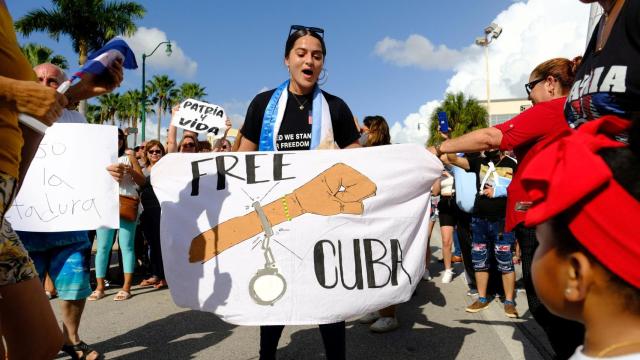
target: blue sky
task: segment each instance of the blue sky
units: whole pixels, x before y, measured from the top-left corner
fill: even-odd
[[[339,1],[329,0],[321,2],[279,1],[178,1],[139,1],[147,10],[147,15],[136,23],[143,30],[135,38],[136,47],[152,48],[163,36],[176,43],[174,55],[166,59],[162,48],[147,61],[147,80],[155,74],[167,74],[178,82],[195,81],[206,87],[208,101],[224,106],[233,117],[234,124],[239,125],[250,100],[260,91],[276,86],[288,76],[283,63],[283,49],[290,24],[324,27],[328,52],[325,64],[329,75],[323,89],[344,99],[358,118],[373,114],[383,115],[397,129],[415,126],[406,122],[412,113],[419,114],[424,106],[441,99],[445,90],[452,90],[452,80],[467,70],[483,79],[484,71],[480,49],[472,45],[475,37],[480,36],[484,27],[502,16],[504,22],[517,21],[512,15],[526,18],[535,17],[536,9],[548,8],[557,11],[557,3],[582,9],[587,13],[589,8],[575,0],[530,0],[520,3],[508,0],[475,1],[471,0],[445,1]],[[71,69],[75,70],[77,56],[72,51],[69,38],[63,37],[56,43],[43,33],[35,33],[26,39],[19,36],[19,42],[37,42],[48,46],[69,59]],[[583,47],[587,21],[583,12],[572,19],[565,11],[561,21],[577,24],[577,33],[566,36],[580,39],[580,45],[567,54],[542,53],[539,58],[576,55]],[[14,21],[35,8],[51,8],[50,1],[27,0],[7,2]],[[121,89],[140,88],[141,75],[138,71],[127,71]],[[506,85],[507,90],[496,89],[496,95],[523,97]],[[457,86],[470,94],[480,96],[470,83]],[[524,79],[532,68],[526,63],[517,77]],[[561,44],[548,44],[548,48],[561,50],[567,47]],[[496,60],[498,66],[514,66]],[[468,62],[478,62],[477,71]],[[504,35],[512,29],[505,28]],[[465,64],[472,67],[465,70]]]

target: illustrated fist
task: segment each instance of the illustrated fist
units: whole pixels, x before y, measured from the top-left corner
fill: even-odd
[[[368,178],[361,173],[346,164],[338,163],[323,172],[298,189],[294,190],[293,194],[297,199],[301,207],[303,212],[327,216],[339,214],[362,214],[364,210],[363,200],[375,195],[377,188],[375,184]]]

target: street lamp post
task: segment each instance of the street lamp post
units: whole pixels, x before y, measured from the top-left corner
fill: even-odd
[[[487,104],[487,110],[489,121],[489,127],[491,122],[490,97],[490,81],[489,58],[489,54],[488,47],[491,42],[499,37],[503,29],[498,25],[492,22],[489,26],[484,29],[484,36],[476,38],[475,43],[480,46],[484,47],[485,56],[486,72],[486,82]]]
[[[145,86],[145,64],[146,58],[152,56],[155,52],[162,44],[166,44],[166,48],[165,51],[168,57],[172,52],[171,45],[171,41],[165,41],[159,43],[151,53],[147,55],[143,53],[142,58],[142,80],[141,91],[142,95],[141,114],[141,128],[142,126],[141,135],[141,141],[143,142],[145,141],[146,123],[146,104],[147,98]],[[158,138],[160,138],[160,134],[158,134]]]

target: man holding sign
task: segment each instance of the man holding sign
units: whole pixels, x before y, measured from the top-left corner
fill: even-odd
[[[90,273],[91,245],[86,231],[41,232],[17,231],[20,237],[34,262],[37,272],[42,278],[48,273],[54,283],[61,300],[60,304],[65,342],[64,350],[71,353],[80,353],[97,357],[99,354],[81,341],[78,331],[86,299],[91,293],[91,288],[89,283]],[[51,64],[41,64],[34,68],[39,82],[55,89],[67,79],[65,74],[58,66]],[[86,123],[85,118],[78,112],[65,109],[57,123]],[[111,172],[118,173],[117,164],[116,168],[110,167]]]

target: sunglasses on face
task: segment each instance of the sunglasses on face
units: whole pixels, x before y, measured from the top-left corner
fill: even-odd
[[[536,80],[535,80],[526,84],[525,85],[525,89],[527,93],[527,95],[530,95],[531,92],[536,85],[541,82],[545,80],[545,78],[541,78]]]
[[[153,155],[162,154],[162,151],[160,150],[149,150],[148,153]]]
[[[195,147],[195,143],[187,142],[188,143],[183,143],[183,145],[181,146],[186,147]]]
[[[315,27],[310,27],[299,25],[292,25],[289,32],[289,37],[293,33],[300,30],[307,30],[311,32],[313,32],[324,38],[324,29]]]

